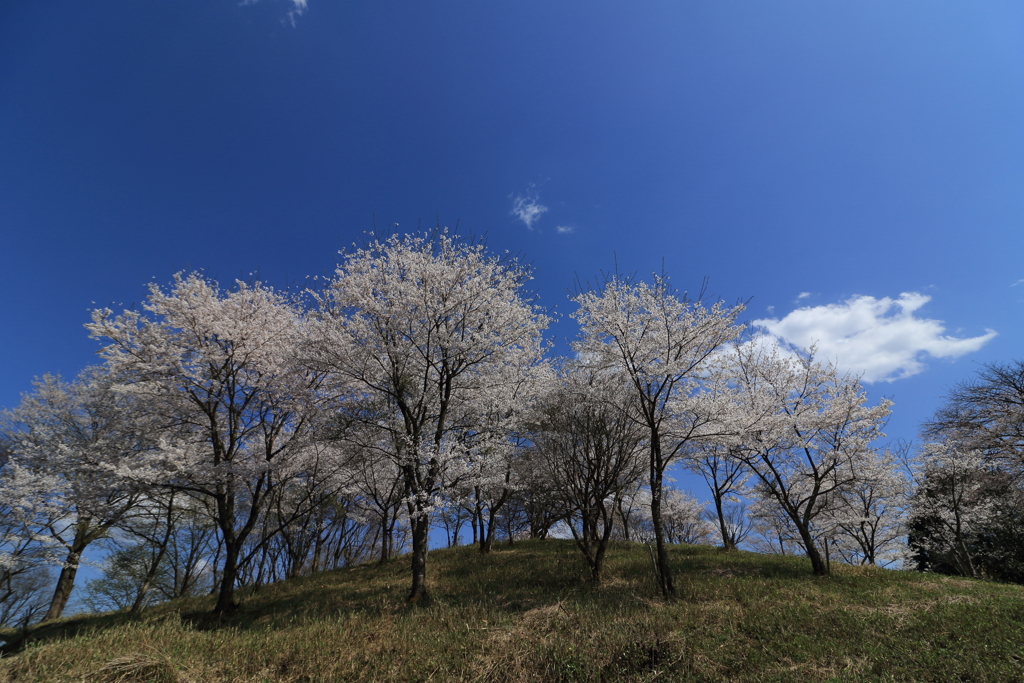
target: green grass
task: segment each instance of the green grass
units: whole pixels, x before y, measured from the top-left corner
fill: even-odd
[[[840,567],[831,578],[813,578],[806,559],[719,551],[686,545],[671,550],[679,597],[669,603],[657,598],[647,547],[620,543],[609,552],[605,585],[594,591],[586,582],[587,571],[571,541],[525,541],[480,557],[473,548],[434,551],[429,560],[430,605],[406,607],[408,561],[331,572],[264,587],[244,596],[241,612],[219,621],[207,615],[213,599],[189,599],[157,606],[136,618],[120,613],[71,618],[33,631],[24,649],[0,661],[0,683],[75,681],[177,683],[217,681],[286,682],[311,681],[649,681],[1024,681],[1024,587],[906,572]]]

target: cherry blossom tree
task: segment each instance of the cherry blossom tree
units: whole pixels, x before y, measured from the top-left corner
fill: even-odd
[[[683,491],[667,485],[663,490],[662,511],[662,521],[666,542],[670,544],[706,544],[716,529],[710,521],[706,503],[700,501],[688,491]],[[627,506],[632,506],[632,510],[627,513],[631,540],[648,544],[655,543],[653,523],[650,504],[650,492],[648,488],[638,488],[629,496],[624,496]]]
[[[367,515],[373,522],[375,527],[374,536],[374,546],[379,539],[380,547],[379,559],[381,563],[387,562],[404,544],[404,539],[407,531],[403,506],[405,488],[403,474],[391,456],[392,451],[385,451],[386,457],[372,457],[372,452],[365,453],[358,466],[356,485]],[[402,537],[396,540],[396,535]]]
[[[130,310],[116,316],[108,309],[93,311],[93,322],[87,326],[93,337],[109,342],[101,353],[121,382],[123,391],[141,400],[164,432],[163,446],[152,462],[154,480],[211,499],[224,555],[215,613],[229,612],[237,607],[234,597],[240,551],[259,521],[265,504],[283,483],[303,469],[304,458],[316,450],[306,448],[320,421],[322,375],[304,368],[296,359],[297,344],[307,336],[302,313],[293,300],[257,282],[251,285],[239,282],[228,292],[198,273],[176,276],[168,292],[151,283],[144,313]]]
[[[511,394],[507,382],[518,382],[518,369],[540,365],[545,348],[540,334],[549,321],[522,291],[530,273],[511,258],[489,256],[482,245],[464,243],[442,231],[433,236],[395,235],[343,254],[334,279],[321,295],[319,342],[310,351],[319,367],[328,369],[361,396],[381,400],[391,413],[377,425],[392,437],[394,461],[402,472],[412,533],[412,584],[409,599],[413,603],[427,597],[426,566],[429,517],[444,489],[460,480],[459,469],[464,463],[461,436],[480,429],[491,397]]]
[[[745,484],[750,475],[744,463],[730,455],[728,446],[720,442],[706,441],[697,443],[684,454],[684,460],[689,470],[699,473],[709,486],[724,550],[735,550],[745,527],[742,522],[737,525],[736,514],[738,501],[737,495],[742,493]]]
[[[881,428],[890,411],[892,401],[882,400],[875,406],[868,406],[866,396],[857,378],[840,373],[834,364],[816,362],[811,351],[783,354],[775,345],[759,343],[755,340],[734,347],[731,354],[734,364],[732,381],[735,388],[732,436],[725,441],[732,455],[743,463],[753,475],[755,494],[765,500],[774,500],[796,529],[816,575],[828,574],[828,566],[815,542],[815,524],[829,509],[830,500],[864,480],[873,453],[871,442],[882,435]]]
[[[631,389],[636,401],[635,418],[646,429],[652,521],[657,548],[657,566],[662,594],[667,598],[674,593],[662,521],[663,484],[666,468],[677,460],[691,441],[721,433],[720,417],[728,410],[722,395],[708,390],[705,374],[709,369],[715,352],[738,335],[743,328],[735,322],[744,305],[726,306],[720,301],[709,306],[676,293],[664,276],[655,276],[652,286],[616,275],[609,278],[600,291],[586,291],[573,298],[580,308],[573,314],[580,327],[580,338],[573,346],[577,353],[621,374],[622,382]]]
[[[388,561],[405,546],[408,534],[407,514],[404,510],[406,498],[404,476],[396,461],[401,439],[394,425],[395,411],[386,400],[371,396],[364,396],[358,399],[349,396],[335,408],[339,421],[344,424],[339,433],[329,437],[341,441],[352,454],[347,464],[351,472],[354,495],[359,501],[366,523],[372,527],[371,548],[380,548],[377,557],[382,564]]]
[[[663,504],[663,524],[668,542],[675,544],[700,544],[707,543],[714,531],[714,527],[707,519],[707,504],[699,501],[688,491],[683,491],[673,488],[665,488]]]
[[[979,556],[985,553],[983,539],[1005,514],[1001,504],[1007,490],[1012,490],[1005,475],[992,467],[986,453],[979,450],[963,450],[954,444],[928,443],[923,446],[917,484],[912,498],[908,526],[910,530],[909,544],[911,551],[910,559],[921,569],[941,571],[979,578],[986,575],[984,563]]]
[[[552,481],[545,474],[543,455],[535,442],[531,442],[515,462],[516,478],[519,483],[514,503],[520,511],[530,538],[537,539],[546,539],[555,526],[564,520],[566,514],[561,501],[560,493]]]
[[[623,386],[616,374],[580,362],[569,363],[564,367],[557,384],[543,398],[536,442],[541,476],[551,484],[562,505],[569,528],[591,571],[591,581],[596,585],[601,583],[604,556],[614,527],[617,504],[624,494],[635,490],[646,469],[641,449],[644,431],[621,406],[633,398],[628,386]]]
[[[358,457],[348,442],[325,439],[310,445],[318,451],[304,458],[303,470],[279,487],[264,509],[258,531],[251,535],[239,568],[251,578],[246,583],[256,585],[292,578],[310,572],[336,568],[365,557],[367,553],[364,510],[358,499],[357,470],[351,464]]]
[[[911,482],[894,450],[886,448],[861,462],[859,477],[841,490],[837,498],[828,510],[837,551],[847,563],[885,566],[898,561],[907,535],[906,514],[911,492]]]
[[[613,534],[613,538],[620,538],[628,542],[638,541],[643,542],[653,541],[653,537],[650,532],[650,493],[648,489],[643,487],[643,482],[638,482],[633,490],[623,492],[616,501],[616,517],[618,522]]]
[[[45,610],[52,600],[52,591],[47,592],[53,583],[47,567],[63,562],[59,546],[45,531],[47,523],[64,513],[50,506],[51,492],[57,489],[59,480],[57,475],[27,469],[11,458],[12,445],[6,434],[17,431],[7,422],[0,434],[0,626],[25,626]]]
[[[33,391],[23,395],[19,406],[6,413],[4,421],[11,451],[11,466],[22,468],[28,480],[49,481],[46,494],[36,493],[36,500],[43,504],[33,531],[64,550],[59,578],[43,622],[60,617],[73,590],[76,574],[86,547],[109,533],[138,502],[140,486],[130,473],[136,458],[151,447],[147,440],[148,429],[139,415],[137,401],[115,389],[111,376],[106,367],[86,368],[72,383],[49,375],[35,381]]]
[[[175,534],[181,511],[175,500],[177,492],[155,489],[145,494],[131,512],[118,523],[119,531],[137,542],[119,549],[115,554],[120,553],[123,559],[131,558],[132,564],[138,571],[134,594],[127,606],[133,614],[139,613],[151,598],[158,575],[166,564],[167,552]]]
[[[748,512],[752,523],[752,536],[747,543],[754,552],[785,555],[801,553],[802,541],[788,514],[779,506],[775,500],[758,495],[758,491],[754,489],[746,493],[753,500]]]
[[[1024,360],[984,365],[972,378],[957,385],[948,393],[943,404],[924,428],[925,437],[937,448],[947,453],[948,473],[941,474],[940,460],[929,449],[924,452],[927,485],[918,485],[914,508],[920,510],[927,497],[923,493],[931,489],[934,500],[955,498],[959,468],[953,453],[972,454],[983,460],[983,466],[974,476],[974,485],[980,486],[990,505],[998,509],[998,513],[989,515],[989,521],[981,525],[978,517],[983,507],[970,503],[963,508],[972,531],[964,535],[973,557],[970,563],[951,554],[949,562],[927,560],[926,543],[914,542],[921,546],[918,565],[940,564],[964,573],[971,571],[1009,581],[1024,582]],[[937,514],[929,524],[924,517],[916,516],[914,537],[921,540],[932,533],[938,540],[952,532],[939,532],[946,523],[944,514]],[[935,558],[947,551],[935,550]],[[953,549],[959,542],[949,541]]]
[[[540,391],[550,383],[550,367],[544,363],[532,363],[519,366],[498,367],[498,373],[484,390],[476,402],[480,409],[475,425],[461,435],[464,466],[460,474],[464,489],[469,489],[469,495],[464,496],[464,504],[471,510],[472,520],[478,535],[479,550],[483,555],[491,551],[500,514],[524,484],[519,475],[522,469],[515,466],[524,457],[529,441],[528,421]]]
[[[719,527],[719,533],[721,533],[721,522],[724,517],[725,533],[732,547],[738,547],[754,532],[755,524],[747,501],[743,499],[734,499],[724,504],[722,517],[718,517]],[[709,514],[709,518],[713,523],[717,520],[711,519]]]

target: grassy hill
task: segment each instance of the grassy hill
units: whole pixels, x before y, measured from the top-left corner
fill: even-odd
[[[598,591],[588,588],[584,564],[570,541],[525,541],[480,557],[473,548],[434,551],[428,567],[432,604],[406,607],[408,565],[402,560],[315,575],[265,587],[245,595],[241,612],[219,621],[208,616],[213,598],[181,600],[152,608],[136,619],[120,613],[71,618],[33,631],[26,647],[0,660],[0,683],[79,681],[176,683],[218,681],[284,682],[327,681],[1024,681],[1024,587],[912,573],[842,567],[830,578],[813,578],[806,559],[718,551],[712,548],[684,546],[672,549],[680,598],[668,603],[657,598],[647,546],[619,544],[609,553],[606,582]]]

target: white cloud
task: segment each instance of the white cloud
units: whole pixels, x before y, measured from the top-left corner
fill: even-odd
[[[1024,279],[1020,279],[1010,285],[1012,287],[1016,286],[1020,284],[1024,283]]]
[[[561,234],[568,234],[574,232],[574,228],[571,226],[557,226],[556,231]]]
[[[798,301],[802,300],[811,296],[811,292],[801,292],[796,298],[797,302]]]
[[[918,374],[926,368],[921,358],[926,354],[935,358],[956,358],[978,350],[998,333],[990,329],[982,336],[962,339],[945,335],[943,321],[915,317],[914,313],[930,300],[931,296],[910,292],[893,299],[887,297],[855,296],[842,303],[800,308],[780,319],[774,318],[756,320],[752,323],[774,337],[799,347],[817,346],[817,356],[834,360],[842,367],[862,375],[864,382],[892,381]]]
[[[515,195],[513,198],[513,208],[511,213],[524,223],[528,229],[533,229],[533,225],[543,213],[548,212],[548,207],[539,204],[537,192],[532,187],[523,195]]]

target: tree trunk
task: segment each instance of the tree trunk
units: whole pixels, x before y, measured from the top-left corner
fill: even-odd
[[[311,573],[317,573],[321,571],[320,565],[323,542],[322,531],[317,534],[313,549],[313,556],[311,562]]]
[[[151,563],[144,581],[130,610],[130,614],[138,614],[142,609],[150,592],[151,587],[167,549],[167,540],[162,544],[156,557]]]
[[[594,561],[592,565],[592,575],[591,579],[594,586],[599,586],[602,579],[603,564],[610,538],[613,530],[614,522],[614,506],[610,514],[605,507],[600,510],[603,526],[601,536],[597,538],[596,551],[594,554]]]
[[[173,492],[167,502],[167,511],[165,528],[162,540],[159,545],[157,554],[150,564],[144,581],[130,610],[130,614],[137,614],[142,610],[150,591],[154,579],[159,569],[160,564],[165,556],[175,530],[174,517],[174,500],[175,496]]]
[[[231,542],[225,541],[225,557],[222,575],[216,605],[214,609],[214,614],[232,613],[239,607],[234,600],[234,590],[237,579],[237,562],[240,548],[238,543],[233,538]]]
[[[829,571],[828,566],[821,554],[816,547],[809,531],[804,525],[797,523],[797,527],[804,545],[807,556],[811,561],[813,574],[817,576],[829,576]]]
[[[628,542],[632,541],[630,533],[630,525],[625,512],[622,506],[621,498],[617,504],[618,510],[623,529],[624,540]]]
[[[217,593],[218,597],[213,612],[216,615],[231,613],[237,610],[238,606],[234,599],[234,590],[238,575],[238,559],[242,544],[242,540],[236,533],[235,526],[235,498],[231,484],[222,488],[220,484],[215,498],[217,509],[217,523],[223,539],[224,559],[223,568]]]
[[[475,545],[478,541],[482,543],[485,535],[482,507],[480,500],[480,488],[475,486],[475,495],[474,508],[472,513],[474,536],[473,541]]]
[[[388,541],[390,534],[390,530],[388,526],[389,520],[387,508],[383,513],[381,528],[381,545],[380,564],[386,563],[390,556],[390,549]]]
[[[652,455],[650,475],[652,524],[654,528],[657,554],[657,565],[659,585],[663,597],[670,598],[674,596],[675,590],[670,568],[664,534],[661,510],[661,504],[663,493],[663,475],[659,445],[656,440],[658,435],[654,435],[652,447]]]
[[[49,608],[41,623],[60,618],[72,592],[77,571],[82,554],[87,544],[76,539],[73,543],[59,576]]]
[[[222,545],[219,543],[215,543],[215,550],[214,559],[212,563],[213,570],[212,583],[212,587],[209,594],[212,595],[217,594],[221,580],[220,577],[220,572],[218,568],[220,565],[220,558],[222,550]]]
[[[482,526],[481,531],[481,537],[479,551],[482,554],[488,554],[492,548],[494,536],[495,522],[498,510],[500,509],[500,502],[498,507],[491,507],[488,512],[488,517],[485,534]],[[481,513],[481,525],[483,523]]]
[[[429,525],[429,519],[427,513],[420,511],[416,511],[416,515],[412,523],[412,587],[407,602],[412,603],[426,602],[428,598],[425,579],[426,575],[426,567]]]
[[[715,493],[714,498],[715,505],[720,527],[721,536],[723,541],[723,549],[727,551],[736,550],[736,545],[733,540],[732,536],[729,532],[724,515],[724,510],[721,496]]]
[[[395,529],[398,519],[398,509],[396,508],[391,515],[386,535],[388,552],[388,558],[391,559],[395,552]]]
[[[581,530],[577,533],[575,525],[570,518],[569,523],[569,527],[571,532],[578,547],[584,556],[586,562],[593,572],[594,567],[594,563],[592,555],[592,536],[590,533],[589,514],[586,509],[580,510],[581,520]]]
[[[511,515],[506,514],[505,520],[506,524],[506,529],[508,536],[508,544],[510,547],[514,545],[514,540],[513,525],[514,521]]]
[[[146,602],[146,598],[148,597],[155,571],[151,568],[138,592],[134,601],[129,611],[130,614],[135,615],[140,613]]]

